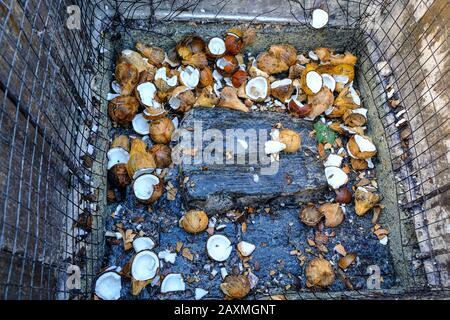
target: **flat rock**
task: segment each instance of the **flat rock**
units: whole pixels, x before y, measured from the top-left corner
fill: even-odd
[[[209,215],[247,206],[272,205],[292,206],[299,203],[323,198],[328,189],[322,162],[319,159],[315,138],[310,136],[312,129],[312,123],[291,117],[286,114],[271,112],[256,112],[246,113],[220,108],[195,108],[185,115],[180,127],[183,136],[175,150],[183,150],[179,159],[182,178],[184,182],[183,199],[187,208],[205,208]],[[270,133],[276,123],[281,123],[284,128],[292,129],[302,136],[302,149],[296,153],[290,154],[281,152],[279,162],[270,162],[270,157],[264,154],[264,141],[271,140]],[[213,140],[215,149],[210,147]],[[222,144],[222,149],[216,148]],[[234,148],[230,141],[234,141]]]

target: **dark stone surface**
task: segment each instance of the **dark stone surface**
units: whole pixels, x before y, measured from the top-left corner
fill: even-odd
[[[219,108],[210,109],[197,108],[188,113],[181,124],[180,128],[192,133],[192,138],[199,132],[191,130],[198,128],[201,121],[201,132],[212,129],[218,130],[222,133],[223,137],[227,137],[227,129],[243,130],[237,133],[234,140],[241,139],[251,144],[249,137],[252,129],[258,139],[258,146],[247,148],[244,155],[236,149],[232,160],[227,160],[226,155],[230,155],[231,147],[223,142],[223,162],[207,164],[210,157],[198,150],[207,150],[210,141],[205,141],[200,145],[193,145],[192,149],[197,149],[195,156],[185,154],[181,168],[182,176],[190,178],[184,188],[184,199],[187,207],[205,208],[209,214],[226,212],[231,209],[249,205],[265,205],[274,204],[295,205],[302,201],[310,201],[314,199],[323,199],[323,195],[326,191],[327,185],[323,172],[323,165],[319,159],[315,139],[309,135],[312,130],[312,124],[299,119],[295,119],[281,113],[263,112],[245,113]],[[280,153],[280,163],[273,164],[274,174],[264,174],[271,164],[268,156],[264,154],[264,142],[271,139],[269,134],[273,126],[280,122],[284,128],[292,129],[300,134],[302,139],[302,147],[300,151],[292,154]],[[250,154],[255,155],[256,163],[250,162]],[[254,182],[254,175],[258,175],[259,181]],[[196,158],[203,154],[203,159]],[[217,153],[212,155],[217,158]]]

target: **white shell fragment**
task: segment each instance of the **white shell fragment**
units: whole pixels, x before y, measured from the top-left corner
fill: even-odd
[[[127,151],[120,147],[116,147],[109,150],[107,154],[108,162],[107,169],[110,170],[114,165],[119,164],[125,164],[128,162],[130,155]]]
[[[322,77],[318,72],[314,71],[309,71],[306,75],[306,84],[309,89],[315,94],[316,94],[321,90],[323,85],[323,81]]]
[[[322,28],[327,25],[328,21],[328,13],[325,11],[321,9],[315,9],[312,13],[312,15],[311,26],[316,29],[318,29]]]
[[[160,184],[159,183],[159,178],[151,174],[143,174],[136,179],[133,185],[133,188],[135,196],[140,200],[145,201],[150,199],[154,191],[154,185]]]
[[[222,235],[213,235],[208,239],[206,247],[207,247],[207,252],[210,258],[218,262],[222,262],[228,259],[231,254],[232,250],[232,246],[230,240],[226,237]]]
[[[219,56],[224,54],[226,50],[226,48],[224,40],[220,38],[216,37],[215,37],[211,39],[208,44],[208,49],[211,54]]]
[[[350,86],[349,91],[351,95],[353,101],[356,105],[360,106],[361,104],[361,100],[358,93],[357,92],[353,87],[354,86]]]
[[[183,84],[187,87],[191,89],[193,89],[198,85],[200,78],[200,74],[199,70],[191,66],[187,66],[184,70],[181,71],[180,75],[180,79]]]
[[[324,86],[329,88],[332,92],[334,92],[336,88],[336,81],[334,77],[329,74],[323,73],[325,74],[321,74],[323,80],[323,84]]]
[[[256,101],[261,101],[266,99],[268,95],[269,86],[268,82],[266,78],[259,76],[261,77],[255,77],[248,81],[245,88],[245,92],[246,94],[251,100]]]
[[[266,142],[265,143],[265,153],[268,155],[272,154],[276,154],[284,150],[287,146],[284,144],[278,141],[271,140]]]
[[[362,152],[373,152],[377,150],[376,147],[371,141],[364,137],[359,135],[355,135],[355,141],[358,146],[359,150]]]
[[[100,299],[105,300],[117,300],[120,298],[122,286],[121,281],[121,276],[117,273],[112,271],[110,272],[106,272],[99,276],[96,282],[95,289],[95,293]]]
[[[167,77],[167,71],[165,67],[161,67],[163,68],[159,68],[155,74],[155,81],[161,79],[169,86],[174,88],[177,85],[178,81],[177,76],[175,75],[170,78]]]
[[[253,253],[256,248],[257,247],[253,244],[243,241],[242,241],[238,243],[237,248],[239,252],[243,257],[247,257],[251,255]]]
[[[143,113],[139,113],[133,118],[132,123],[133,128],[135,132],[141,135],[145,135],[149,134],[150,130],[150,127],[149,120],[145,119]]]
[[[141,101],[143,105],[148,106],[153,106],[154,102],[154,98],[157,90],[155,85],[150,82],[146,82],[139,85],[138,85],[136,89],[139,95]]]
[[[121,90],[122,90],[120,85],[115,79],[113,82],[112,80],[111,87],[115,94],[116,93],[120,95],[121,94]]]
[[[180,291],[185,291],[185,285],[184,280],[181,274],[168,274],[164,279],[161,285],[161,293],[175,292]]]
[[[200,300],[204,297],[209,293],[207,290],[200,288],[196,288],[195,291],[195,300]]]
[[[328,167],[326,168],[325,169],[325,173],[328,184],[334,189],[337,189],[344,185],[348,182],[348,175],[341,169],[337,167]]]
[[[343,159],[344,158],[340,156],[335,154],[330,154],[327,159],[325,163],[324,164],[325,167],[340,167],[342,163]]]
[[[144,250],[150,250],[154,248],[155,247],[155,243],[154,242],[151,238],[147,237],[137,237],[139,238],[135,238],[133,242],[133,248],[136,253],[137,253]]]
[[[140,281],[145,281],[154,278],[160,265],[159,260],[155,253],[148,250],[144,250],[135,255],[132,262],[131,269],[131,274],[134,279]]]
[[[174,264],[176,259],[177,254],[175,253],[173,253],[166,249],[166,250],[159,252],[158,255],[159,258],[164,260],[167,264],[168,263]]]

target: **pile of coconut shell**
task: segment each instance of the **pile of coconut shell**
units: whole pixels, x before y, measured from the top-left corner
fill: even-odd
[[[171,139],[178,127],[179,118],[195,107],[232,109],[238,112],[275,112],[286,113],[286,117],[297,117],[314,122],[314,131],[310,134],[316,136],[319,152],[325,167],[324,174],[331,189],[335,190],[336,196],[330,203],[315,204],[311,203],[299,210],[299,219],[310,228],[336,228],[345,220],[346,206],[354,201],[356,214],[362,216],[374,208],[377,218],[381,209],[375,181],[364,177],[364,170],[373,168],[372,158],[376,155],[377,149],[365,132],[368,118],[358,91],[353,85],[357,58],[349,52],[337,53],[327,48],[318,48],[307,53],[301,53],[291,44],[274,44],[256,56],[242,51],[251,43],[256,35],[253,29],[230,29],[224,35],[205,40],[196,35],[187,35],[170,51],[140,43],[136,44],[135,50],[124,50],[118,58],[111,92],[108,96],[108,112],[114,127],[133,128],[134,134],[114,136],[108,155],[108,201],[117,201],[116,191],[130,187],[137,202],[147,205],[155,203],[169,187],[164,183],[164,169],[173,166],[171,156]],[[160,284],[162,293],[186,290],[182,274],[168,274],[162,280],[159,274],[160,260],[172,261],[171,252],[157,255],[152,251],[156,243],[150,238],[135,233],[129,244],[135,253],[126,266],[105,268],[96,280],[95,297],[99,299],[119,299],[123,281],[127,279],[132,282],[131,291],[136,296],[150,283]],[[321,247],[314,243],[318,250],[316,257],[308,262],[305,270],[308,287],[326,288],[335,281],[335,267],[321,255]],[[243,298],[249,294],[254,286],[251,272],[225,276],[220,287],[226,298]],[[275,130],[276,134],[266,147],[268,155],[283,152],[296,152],[302,147],[298,133],[287,130]],[[227,260],[234,247],[226,236],[212,234],[205,245],[208,258],[218,262]],[[204,233],[211,224],[206,213],[200,210],[192,210],[185,213],[179,222],[179,227],[191,234]],[[338,267],[345,271],[356,259],[357,253],[347,253],[342,247],[335,250],[343,255]],[[235,247],[243,259],[250,257],[256,248],[254,244],[241,242]],[[203,290],[195,293],[200,299],[207,293]],[[374,233],[381,229],[374,218]],[[387,236],[387,232],[379,233],[381,240]]]

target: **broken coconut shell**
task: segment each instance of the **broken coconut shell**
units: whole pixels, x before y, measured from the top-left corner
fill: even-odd
[[[357,134],[349,139],[347,146],[347,150],[352,158],[363,159],[367,159],[371,158],[376,155],[377,151],[376,147],[368,137],[362,136]]]
[[[249,112],[249,110],[242,101],[238,98],[237,91],[235,88],[226,86],[223,90],[222,90],[220,99],[218,103],[218,106],[236,110],[244,112]]]
[[[123,96],[128,96],[132,94],[139,80],[139,73],[137,68],[130,63],[122,62],[116,66],[115,74],[115,78],[117,82],[120,86],[120,91],[119,93]]]
[[[287,147],[284,150],[284,152],[289,153],[294,153],[300,150],[301,146],[301,136],[296,132],[292,130],[288,129],[281,129],[279,135],[279,141]]]
[[[306,225],[312,227],[316,226],[321,220],[323,218],[323,214],[318,210],[314,204],[308,204],[307,206],[302,209],[299,216],[301,221]]]
[[[187,232],[193,234],[197,234],[202,232],[207,229],[209,220],[207,215],[204,211],[196,210],[191,210],[186,213],[183,216],[179,221],[179,225]]]
[[[271,83],[271,95],[277,99],[284,103],[291,97],[295,89],[293,85],[293,81],[290,79],[285,79],[281,80],[275,81]]]
[[[151,147],[150,152],[151,153],[153,154],[157,168],[165,168],[169,167],[172,163],[171,152],[172,152],[170,147],[166,145],[162,144],[156,144]]]
[[[172,120],[166,117],[165,117],[151,122],[150,127],[150,136],[153,142],[161,144],[168,144],[171,140],[172,135],[175,130],[174,124],[173,124]]]
[[[127,126],[125,125],[129,125],[137,113],[139,106],[139,101],[135,97],[131,96],[120,96],[111,100],[108,105],[108,113],[112,121],[117,124]]]
[[[325,227],[336,227],[342,223],[345,217],[344,213],[341,207],[338,203],[325,203],[319,208],[319,212],[325,217]]]
[[[335,274],[332,266],[330,262],[322,258],[315,258],[309,262],[307,266],[305,271],[306,277],[306,283],[307,287],[316,287],[325,288],[333,284],[335,278]]]
[[[227,275],[220,287],[222,291],[228,298],[233,299],[241,299],[247,296],[251,290],[250,283],[247,277],[243,275]]]
[[[134,139],[132,143],[129,159],[127,163],[127,170],[130,178],[135,179],[141,174],[146,173],[151,173],[156,168],[156,164],[153,155],[149,152],[147,152],[147,148],[145,142],[139,139]]]
[[[357,255],[356,253],[347,253],[345,256],[340,258],[338,262],[338,266],[343,270],[347,269],[356,259]]]
[[[362,216],[364,215],[371,209],[379,203],[380,199],[379,195],[378,195],[367,190],[366,188],[362,187],[358,187],[355,193],[355,211],[357,215]]]

